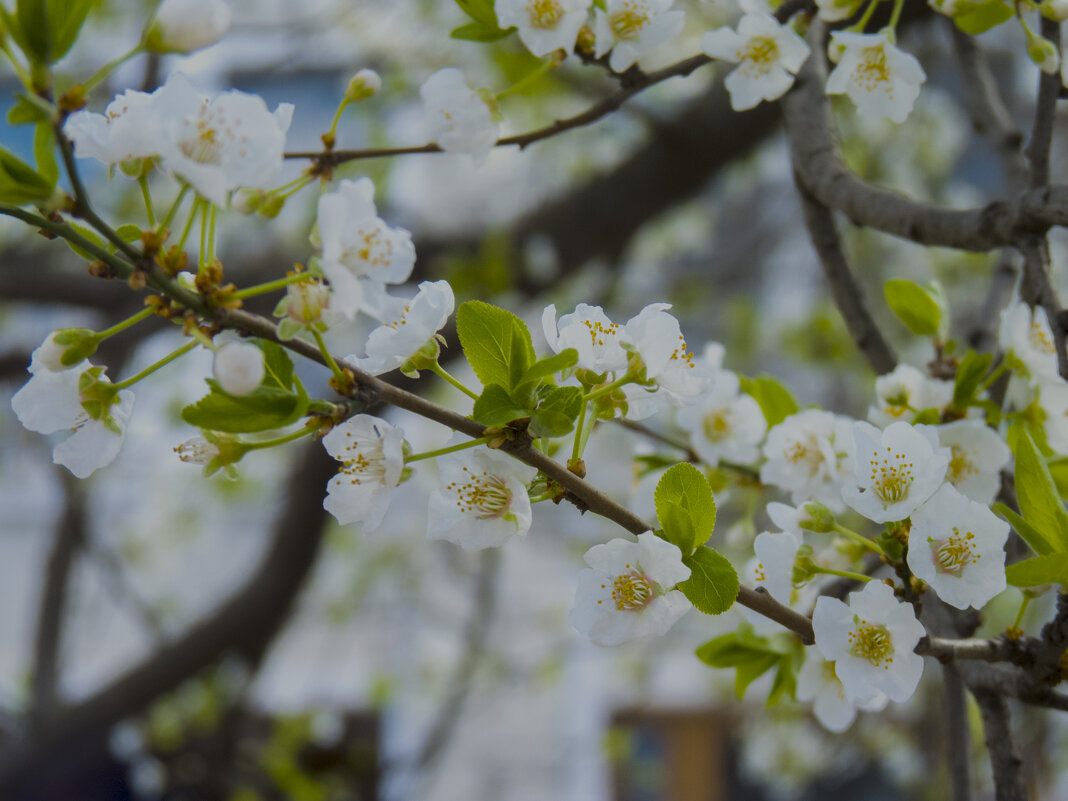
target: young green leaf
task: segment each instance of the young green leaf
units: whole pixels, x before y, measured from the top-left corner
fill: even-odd
[[[51,197],[54,187],[53,183],[6,150],[0,148],[0,201],[21,205],[21,204],[45,200]]]
[[[994,503],[993,510],[1008,522],[1021,538],[1037,553],[1041,555],[1052,553],[1051,545],[1043,535],[1016,512],[1002,502]]]
[[[70,223],[71,227],[84,238],[90,241],[103,250],[106,246],[105,240],[93,230],[85,226],[75,223]],[[75,253],[88,261],[94,261],[97,257],[88,251],[65,239],[67,244]]]
[[[475,402],[472,413],[474,419],[486,426],[499,426],[517,419],[531,416],[531,411],[518,406],[513,400],[507,390],[497,384],[490,384],[485,386],[483,392]]]
[[[51,34],[50,61],[55,62],[64,57],[74,44],[86,18],[94,6],[98,4],[98,0],[50,0],[47,12],[49,30]]]
[[[268,340],[258,339],[253,341],[264,353],[264,359],[266,374],[264,385],[273,386],[286,390],[292,389],[294,378],[294,366],[291,359],[282,347],[276,343]]]
[[[208,379],[212,391],[195,403],[185,407],[182,411],[182,417],[185,422],[201,428],[229,433],[243,433],[270,430],[284,427],[302,417],[307,408],[307,397],[272,386],[261,386],[252,393],[239,397],[226,394],[214,380]]]
[[[497,41],[508,36],[515,30],[514,28],[502,29],[495,25],[489,25],[479,22],[472,22],[453,29],[450,33],[451,38],[459,40],[487,43]]]
[[[708,540],[713,531],[716,518],[716,506],[711,489],[705,477],[696,467],[688,463],[680,463],[667,470],[658,483],[654,494],[654,498],[658,519],[664,531],[663,538],[679,547],[685,557]]]
[[[991,0],[987,2],[981,2],[969,3],[953,16],[953,21],[962,32],[972,36],[985,32],[1010,19],[1014,16],[1014,6],[1001,0]]]
[[[1054,553],[1027,559],[1006,567],[1006,579],[1009,584],[1018,587],[1030,587],[1050,583],[1054,583],[1068,586],[1068,553]]]
[[[577,364],[578,354],[574,348],[567,348],[559,353],[539,359],[527,370],[518,383],[523,384],[542,381]]]
[[[885,282],[884,290],[887,303],[896,316],[915,334],[922,336],[933,336],[939,333],[941,325],[941,312],[938,303],[927,290],[910,281],[898,279]]]
[[[1016,453],[1015,486],[1022,516],[1047,543],[1051,552],[1068,552],[1068,515],[1060,498],[1055,484],[1044,459],[1030,436],[1024,432],[1019,439]]]
[[[572,431],[581,408],[582,400],[582,390],[576,386],[554,388],[546,394],[532,416],[530,426],[531,434],[536,437],[557,437],[566,435]]]
[[[760,375],[753,378],[741,377],[741,390],[755,398],[765,417],[769,428],[778,424],[787,417],[798,412],[799,406],[790,392],[783,384],[773,377],[768,375]]]
[[[977,354],[974,350],[969,350],[961,360],[956,373],[953,398],[954,405],[963,410],[975,397],[979,386],[986,375],[993,361],[993,355],[988,353]]]
[[[511,312],[480,301],[467,301],[459,306],[456,315],[457,332],[466,357],[483,385],[497,384],[509,390],[514,387],[513,376],[522,376],[537,361],[529,332],[525,324]]]
[[[691,569],[691,577],[677,586],[697,609],[706,614],[717,615],[727,611],[733,604],[739,591],[739,580],[733,567],[727,559],[711,548],[701,547],[692,554],[683,558],[683,563]]]

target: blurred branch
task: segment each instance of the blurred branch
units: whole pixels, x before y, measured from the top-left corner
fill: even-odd
[[[1030,188],[1039,188],[1049,185],[1049,163],[1054,124],[1056,105],[1061,88],[1061,79],[1060,70],[1050,74],[1040,70],[1036,99],[1035,113],[1030,142],[1025,150],[1030,163],[1029,184]],[[1041,36],[1048,40],[1060,54],[1061,24],[1042,15],[1040,26]]]
[[[985,744],[989,753],[994,779],[996,801],[1026,801],[1028,796],[1022,778],[1020,770],[1022,764],[1014,746],[1009,720],[1009,711],[1005,699],[996,693],[985,691],[979,691],[974,693],[983,720]]]
[[[149,704],[226,655],[233,654],[254,663],[278,633],[318,555],[326,521],[321,489],[336,471],[336,465],[316,442],[307,446],[293,468],[286,483],[288,498],[275,524],[271,545],[261,564],[242,589],[209,618],[86,700],[56,710],[45,727],[0,756],[0,798],[17,798],[25,787],[63,781],[107,746],[107,734],[117,722],[142,712]]]
[[[964,686],[957,668],[952,664],[944,664],[942,668],[945,699],[945,731],[944,744],[946,759],[949,770],[952,793],[952,801],[969,801],[971,794],[969,755],[971,739],[968,725]]]
[[[84,546],[86,535],[86,495],[80,482],[65,469],[57,469],[65,500],[64,508],[56,527],[53,544],[42,582],[34,645],[34,659],[32,677],[32,703],[29,713],[29,730],[36,731],[46,726],[56,708],[58,695],[60,651],[63,631],[63,622],[71,576],[78,551]]]
[[[805,223],[812,243],[829,284],[834,301],[855,343],[877,376],[892,372],[897,364],[897,358],[876,325],[843,250],[832,212],[811,195],[795,173],[795,177]],[[788,127],[788,134],[793,135],[793,129]]]

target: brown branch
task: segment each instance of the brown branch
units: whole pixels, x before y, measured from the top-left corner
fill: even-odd
[[[945,711],[945,730],[944,745],[946,762],[949,769],[952,797],[952,801],[969,801],[971,794],[969,755],[971,738],[968,725],[964,686],[957,668],[952,664],[942,665],[944,683]]]
[[[995,693],[987,691],[977,691],[974,695],[979,706],[984,728],[984,740],[989,754],[994,778],[996,801],[1027,801],[1028,796],[1020,771],[1022,763],[1017,753],[1013,742],[1007,703],[1003,697]],[[958,746],[964,748],[964,744]]]
[[[823,24],[816,20],[809,30],[809,42],[816,55],[808,59],[800,72],[794,89],[783,98],[781,105],[791,133],[790,145],[794,168],[803,186],[823,205],[845,214],[854,224],[868,227],[921,244],[944,246],[971,251],[985,251],[1008,246],[1016,246],[1022,235],[1044,232],[1054,225],[1068,225],[1068,187],[1059,185],[1030,190],[1009,201],[998,201],[981,208],[951,210],[920,202],[864,181],[846,166],[840,153],[828,99],[825,94],[826,62],[819,54],[823,52]]]
[[[86,700],[56,710],[43,729],[7,751],[0,763],[0,798],[18,798],[26,787],[42,788],[69,777],[106,748],[108,731],[119,721],[142,712],[149,703],[230,653],[254,663],[279,631],[318,554],[327,517],[322,505],[322,488],[336,471],[336,465],[317,443],[308,446],[287,479],[288,500],[276,522],[271,546],[250,581],[213,615]]]
[[[1050,153],[1053,133],[1056,105],[1061,88],[1061,75],[1058,69],[1052,75],[1040,70],[1037,92],[1035,114],[1030,141],[1026,149],[1026,154],[1030,162],[1029,185],[1032,189],[1049,185]],[[1048,40],[1060,54],[1061,27],[1060,23],[1041,16],[1040,35]]]
[[[795,171],[795,180],[808,233],[830,287],[833,299],[855,343],[877,376],[892,372],[897,364],[896,356],[878,328],[868,308],[861,289],[845,256],[832,213],[809,193]],[[787,125],[788,135],[793,136],[793,130]]]

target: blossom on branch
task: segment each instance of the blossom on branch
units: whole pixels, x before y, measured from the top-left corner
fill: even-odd
[[[501,28],[515,27],[522,42],[533,55],[541,57],[559,49],[571,52],[575,44],[579,30],[586,21],[591,0],[497,0],[495,10]]]
[[[93,158],[109,165],[140,159],[152,158],[160,154],[162,135],[159,125],[160,121],[154,105],[155,101],[154,95],[133,90],[128,90],[112,101],[101,115],[83,109],[70,115],[64,125],[64,133],[74,145],[75,155],[79,158]]]
[[[881,711],[886,705],[889,699],[880,691],[866,700],[850,701],[844,687],[836,672],[836,664],[822,658],[816,647],[806,648],[806,657],[797,679],[796,697],[798,701],[812,702],[814,716],[829,731],[840,733],[849,728],[855,719],[858,708],[868,711]]]
[[[915,646],[926,633],[924,627],[917,621],[912,605],[897,601],[891,587],[881,581],[869,581],[861,591],[849,593],[849,604],[828,596],[819,596],[812,619],[816,645],[826,660],[835,662],[835,671],[844,688],[847,700],[855,704],[869,704],[880,692],[893,701],[902,703],[912,696],[922,675],[923,658],[914,652]]]
[[[690,434],[691,445],[700,458],[712,467],[722,461],[746,464],[756,461],[759,454],[759,447],[767,431],[766,418],[754,398],[740,392],[740,382],[736,374],[726,369],[715,372],[711,389],[694,404],[680,409],[676,417],[677,424]]]
[[[913,366],[900,363],[892,372],[878,377],[875,382],[876,403],[869,407],[868,420],[878,426],[885,426],[897,421],[910,422],[913,414],[933,407],[941,412],[953,399],[953,382],[929,377]]]
[[[937,427],[939,444],[952,450],[945,480],[967,497],[984,504],[993,503],[1001,487],[1001,470],[1007,466],[1012,454],[1002,438],[984,423],[972,420],[960,420]]]
[[[638,542],[619,539],[595,546],[586,553],[585,560],[589,568],[581,572],[574,605],[568,618],[575,629],[598,645],[613,646],[634,638],[663,635],[691,606],[689,600],[674,586],[690,577],[690,569],[683,564],[681,549],[649,532],[638,535]]]
[[[323,506],[341,524],[360,523],[368,533],[378,528],[388,508],[390,492],[399,482],[404,468],[403,431],[380,418],[360,413],[335,427],[323,438],[323,444],[330,456],[343,463],[338,473],[328,484]]]
[[[604,9],[595,9],[595,55],[598,59],[611,51],[609,65],[614,72],[622,72],[634,65],[644,54],[678,36],[684,24],[684,12],[677,10],[669,10],[674,0],[606,0]]]
[[[411,369],[405,369],[404,365],[418,355],[431,361],[437,358],[440,346],[435,335],[444,325],[453,311],[455,301],[452,288],[446,280],[421,282],[415,297],[408,301],[390,297],[383,310],[384,323],[370,333],[366,346],[366,358],[348,357],[361,370],[378,375],[400,367],[411,377],[418,377],[419,365],[412,365]],[[430,353],[421,353],[425,347]]]
[[[1045,309],[1040,306],[1031,307],[1022,301],[1018,301],[1001,311],[998,340],[998,345],[1012,357],[1014,367],[1024,369],[1032,379],[1048,378],[1060,379],[1054,338]]]
[[[970,606],[980,609],[1006,587],[1005,546],[1010,525],[993,514],[987,506],[969,499],[947,483],[912,515],[907,562],[914,575],[927,582],[943,601],[960,609]]]
[[[580,303],[573,312],[562,316],[557,321],[555,304],[551,304],[544,309],[542,317],[543,332],[550,348],[556,353],[573,347],[578,353],[578,367],[596,374],[626,370],[629,355],[622,345],[632,342],[622,324],[612,322],[604,313],[601,307]]]
[[[848,94],[861,116],[886,117],[897,123],[902,123],[908,117],[926,76],[918,61],[912,56],[902,51],[892,42],[892,31],[884,30],[873,35],[833,30],[831,48],[841,48],[841,56],[836,67],[827,78],[826,89],[827,94]]]
[[[149,50],[157,52],[168,52],[187,53],[209,46],[221,39],[228,29],[231,21],[231,11],[225,0],[163,0],[145,34],[145,42]]]
[[[532,522],[532,512],[527,486],[537,473],[535,469],[499,451],[481,447],[442,455],[438,460],[441,488],[430,495],[428,534],[429,539],[444,539],[471,550],[499,546],[513,536],[526,534]]]
[[[761,468],[760,481],[791,491],[792,500],[795,504],[812,499],[818,500],[834,511],[843,511],[841,488],[850,477],[853,443],[850,419],[817,409],[810,409],[789,416],[769,431],[763,450],[767,460]]]
[[[755,11],[746,14],[739,22],[737,32],[725,27],[705,33],[701,40],[701,49],[710,56],[739,64],[726,78],[724,84],[730,94],[731,105],[734,110],[746,110],[754,107],[764,100],[774,100],[782,96],[793,84],[796,74],[810,53],[810,49],[803,39],[788,26],[782,25],[769,14]]]
[[[694,403],[707,392],[712,380],[712,374],[698,365],[683,336],[677,319],[666,311],[672,307],[666,303],[652,303],[643,308],[641,312],[627,322],[624,329],[629,343],[623,346],[639,357],[641,364],[640,374],[648,381],[653,381],[673,405],[685,406]],[[628,414],[630,419],[640,419],[648,414],[636,416]],[[651,407],[649,414],[657,410]]]
[[[424,82],[419,91],[424,105],[424,119],[429,139],[437,144],[446,152],[471,155],[476,163],[481,163],[493,148],[499,136],[499,126],[485,100],[467,84],[460,69],[449,67],[437,71]]]

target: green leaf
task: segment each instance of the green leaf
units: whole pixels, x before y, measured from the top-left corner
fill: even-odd
[[[495,10],[495,5],[494,0],[455,0],[457,4],[463,12],[476,21],[484,23],[488,25],[497,26],[498,22]]]
[[[755,399],[763,412],[769,428],[781,423],[785,418],[798,412],[799,406],[787,388],[779,381],[771,376],[762,374],[753,378],[741,377],[741,389]]]
[[[723,613],[732,606],[738,594],[739,584],[737,574],[729,561],[713,549],[706,547],[700,547],[692,555],[683,557],[683,561],[691,570],[691,577],[677,586],[697,609],[706,614],[717,615]]]
[[[689,463],[679,463],[667,470],[656,486],[654,498],[658,519],[664,531],[663,538],[679,547],[684,557],[706,542],[712,534],[716,519],[716,505],[708,481],[698,469]]]
[[[1050,545],[1042,534],[1017,513],[1005,504],[998,502],[993,505],[993,510],[1009,522],[1012,527],[1036,553],[1047,554],[1052,552]]]
[[[1048,552],[1068,552],[1068,515],[1060,498],[1055,484],[1044,459],[1030,436],[1025,433],[1019,439],[1016,452],[1015,486],[1021,514],[1048,546]]]
[[[884,290],[887,303],[896,316],[915,334],[922,336],[934,336],[939,332],[941,321],[941,313],[938,303],[929,291],[910,281],[898,279],[885,282]]]
[[[97,5],[98,0],[50,0],[48,7],[48,23],[51,34],[51,44],[50,61],[54,62],[59,60],[67,54],[75,42],[85,20],[90,11]]]
[[[966,2],[958,3],[953,18],[958,28],[963,32],[970,35],[977,35],[1001,24],[1014,16],[1014,10],[1013,6],[1000,0],[993,0],[993,2],[977,3]]]
[[[1009,584],[1018,587],[1030,587],[1050,583],[1060,584],[1068,586],[1068,553],[1056,553],[1036,557],[1021,561],[1006,567],[1006,579]]]
[[[42,122],[36,126],[34,140],[34,153],[38,172],[49,184],[53,190],[58,179],[59,171],[55,156],[55,135],[54,130],[50,122]]]
[[[573,348],[569,348],[551,356],[544,357],[533,364],[522,376],[518,384],[524,384],[541,381],[546,378],[563,371],[577,364],[578,358],[577,350]]]
[[[1068,456],[1064,456],[1048,461],[1047,466],[1062,498],[1068,498]]]
[[[796,693],[797,680],[804,657],[802,648],[798,647],[787,654],[782,655],[778,660],[776,674],[766,704],[769,707],[776,705],[785,698],[795,699]]]
[[[1,1],[0,3],[0,25],[3,29],[4,35],[10,35],[18,46],[24,53],[28,52],[29,47],[25,36],[19,23],[18,19],[9,12]]]
[[[302,417],[307,408],[307,398],[274,386],[262,386],[249,395],[238,397],[225,394],[215,381],[208,379],[212,391],[195,403],[185,407],[182,411],[182,417],[185,422],[201,428],[229,433],[243,433],[270,430],[283,427]]]
[[[16,12],[21,30],[24,36],[26,47],[26,55],[34,62],[41,64],[51,64],[51,53],[52,47],[48,16],[48,0],[16,0]]]
[[[21,205],[27,203],[46,200],[51,197],[55,185],[5,149],[0,149],[0,201]]]
[[[126,242],[135,242],[140,241],[142,235],[142,231],[141,227],[135,224],[128,223],[119,226],[116,230],[117,235]]]
[[[529,332],[525,324],[511,312],[480,301],[466,301],[457,309],[456,318],[457,332],[466,357],[483,385],[498,384],[508,390],[514,388],[513,377],[523,376],[537,360]]]
[[[32,102],[24,95],[18,95],[15,103],[9,111],[7,117],[8,122],[13,125],[46,122],[51,123],[50,116],[43,108]]]
[[[292,390],[294,381],[294,364],[283,347],[272,341],[257,338],[254,342],[264,353],[264,360],[266,375],[263,385],[276,387],[286,390]]]
[[[582,391],[578,386],[555,387],[547,393],[532,415],[530,429],[534,437],[561,437],[571,432],[581,409],[582,399]]]
[[[89,240],[95,244],[101,249],[105,249],[106,243],[104,239],[93,230],[85,226],[75,223],[70,223],[71,227],[84,238]],[[68,240],[64,239],[66,243],[75,253],[88,261],[93,261],[97,259],[95,255],[73,243]]]
[[[485,386],[483,392],[475,402],[472,413],[474,419],[486,426],[496,426],[503,425],[514,420],[531,416],[531,411],[517,406],[512,399],[508,391],[498,384],[490,384]]]
[[[474,22],[454,28],[449,35],[453,39],[486,43],[497,41],[510,35],[516,28],[502,29],[494,25],[489,25],[479,22]]]
[[[739,698],[743,696],[746,689],[754,680],[772,668],[778,666],[776,677],[768,701],[769,706],[779,701],[785,694],[794,695],[803,650],[792,646],[783,638],[769,639],[755,635],[748,624],[742,624],[738,630],[718,637],[697,648],[696,654],[702,662],[716,668],[736,668],[735,690]]]
[[[988,372],[993,360],[993,355],[988,353],[978,354],[973,350],[969,350],[961,360],[956,373],[953,398],[954,405],[963,410],[974,398],[983,379]]]

